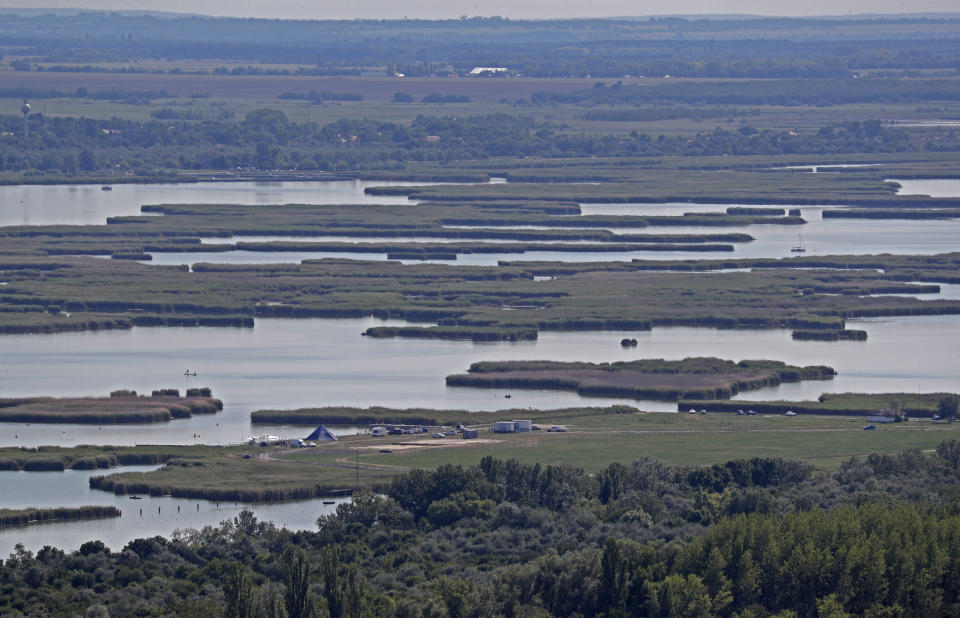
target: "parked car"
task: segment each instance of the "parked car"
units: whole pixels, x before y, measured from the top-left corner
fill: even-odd
[[[432,435],[433,438],[443,438],[445,434],[438,432]]]
[[[785,412],[785,416],[790,416],[790,417],[798,415],[797,414],[797,413],[789,410]]]

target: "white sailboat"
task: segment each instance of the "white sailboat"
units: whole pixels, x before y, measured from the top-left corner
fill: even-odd
[[[806,248],[801,234],[797,236],[799,236],[799,244],[791,248],[790,251],[797,253],[802,253],[806,251]]]

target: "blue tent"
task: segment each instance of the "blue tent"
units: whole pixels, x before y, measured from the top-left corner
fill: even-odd
[[[305,440],[318,442],[325,441],[335,441],[338,439],[323,425],[319,425],[310,435],[305,438]]]

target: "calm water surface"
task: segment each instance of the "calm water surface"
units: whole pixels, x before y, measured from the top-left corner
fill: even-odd
[[[401,323],[364,319],[258,319],[253,329],[209,328],[135,328],[131,330],[4,337],[4,353],[0,358],[0,398],[35,395],[104,395],[120,387],[146,392],[158,387],[210,386],[226,405],[220,413],[155,424],[110,426],[7,423],[1,427],[3,445],[237,443],[248,435],[268,432],[296,436],[302,429],[252,426],[248,414],[254,409],[335,405],[443,408],[481,410],[535,407],[540,408],[627,403],[649,410],[674,411],[675,404],[608,398],[583,398],[574,393],[528,390],[448,388],[443,377],[466,370],[471,363],[483,360],[577,360],[599,362],[645,358],[679,359],[689,356],[714,356],[734,360],[768,358],[799,364],[830,364],[840,372],[836,379],[783,386],[743,395],[752,398],[788,397],[816,398],[821,392],[960,391],[960,315],[851,321],[848,326],[868,331],[867,342],[793,342],[788,330],[718,330],[702,328],[659,328],[652,331],[544,332],[536,342],[475,344],[471,342],[367,338],[359,335],[368,325]],[[627,336],[639,339],[638,348],[622,349],[618,341]],[[182,376],[186,367],[199,374],[195,379]]]
[[[942,198],[960,197],[960,179],[927,179],[911,180],[889,179],[888,182],[897,182],[900,186],[896,195],[923,195]]]
[[[797,256],[790,250],[802,241],[807,250],[803,256],[905,254],[929,255],[960,250],[960,219],[932,220],[879,220],[823,219],[824,207],[801,206],[799,210],[808,223],[798,226],[774,225],[757,225],[734,227],[712,226],[674,226],[635,228],[591,228],[609,230],[615,234],[691,234],[743,233],[751,235],[754,241],[733,244],[734,252],[667,251],[593,252],[558,251],[528,251],[524,253],[482,253],[457,255],[456,260],[439,260],[431,262],[460,265],[495,266],[501,261],[558,261],[573,262],[734,258],[779,258]],[[176,253],[154,254],[150,264],[161,265],[193,264],[200,262],[236,264],[298,263],[305,259],[338,258],[386,260],[386,253],[286,252],[233,251],[221,253]],[[672,203],[668,204],[582,204],[583,215],[630,215],[634,216],[679,215],[686,213],[725,212],[726,205]],[[922,184],[926,191],[942,192],[943,196],[960,195],[960,180],[943,182],[955,183],[955,189],[938,189]],[[442,239],[400,237],[381,240],[392,242],[446,242]],[[317,241],[371,241],[375,239],[318,237]],[[558,226],[510,226],[511,229],[571,229]],[[289,237],[262,237],[248,240],[297,240]],[[212,243],[228,243],[228,239],[207,239]],[[451,226],[453,230],[480,226]],[[909,181],[919,183],[934,183],[940,181]],[[462,239],[447,239],[452,243]]]
[[[626,331],[543,333],[537,342],[475,344],[465,341],[376,340],[359,336],[369,325],[401,323],[372,320],[257,320],[255,328],[137,328],[127,331],[5,336],[0,357],[0,397],[39,395],[102,395],[121,387],[146,392],[158,387],[210,386],[226,404],[222,413],[154,425],[116,426],[9,424],[0,425],[0,445],[183,443],[234,443],[253,433],[300,434],[301,428],[251,426],[248,413],[254,409],[328,405],[455,408],[478,410],[629,403],[648,410],[675,411],[676,404],[612,399],[584,399],[575,394],[530,390],[507,391],[445,387],[444,375],[465,370],[475,361],[534,359],[604,361],[713,355],[728,359],[772,358],[795,364],[831,364],[841,373],[835,380],[798,383],[742,394],[738,399],[814,399],[823,392],[960,391],[960,316],[850,320],[849,327],[867,330],[867,342],[794,342],[787,330],[728,331],[694,328],[664,328],[646,332]],[[351,182],[307,183],[212,183],[192,185],[118,185],[108,193],[96,186],[0,187],[0,225],[71,223],[97,224],[108,216],[137,214],[141,204],[203,202],[262,204],[294,202],[409,204],[405,197],[365,196],[363,188],[387,183]],[[175,529],[208,525],[234,517],[244,505],[150,497],[138,501],[88,489],[87,478],[104,471],[69,471],[61,473],[0,472],[0,507],[114,504],[124,511],[120,519],[36,526],[0,532],[0,556],[20,541],[34,551],[46,543],[72,549],[95,537],[117,549],[134,537],[171,534]],[[617,254],[562,252],[461,256],[457,263],[491,264],[500,259],[630,259],[784,256],[802,231],[809,255],[889,253],[934,253],[957,250],[960,228],[957,221],[909,222],[822,220],[819,208],[801,207],[807,226],[751,226],[747,228],[646,228],[638,232],[659,233],[747,231],[758,241],[738,245],[737,253],[707,254],[697,252]],[[333,507],[313,501],[253,506],[257,516],[291,528],[312,529],[317,516]],[[584,205],[584,214],[666,214],[723,211],[726,205]],[[901,193],[951,197],[960,195],[960,180],[902,181]],[[318,254],[256,254],[265,261],[295,261]],[[200,254],[194,259],[181,254],[169,263],[213,260],[230,254]],[[922,298],[960,298],[959,284]],[[621,349],[619,339],[628,336],[639,340],[638,348]],[[182,376],[186,368],[199,373],[195,379]],[[384,259],[376,254],[356,254],[363,259]]]
[[[335,504],[325,505],[319,500],[264,504],[218,503],[201,500],[143,496],[142,500],[132,500],[127,496],[88,488],[88,480],[91,476],[122,472],[151,471],[159,466],[127,466],[108,470],[48,472],[0,472],[0,508],[52,507],[68,505],[116,506],[122,513],[122,517],[46,524],[0,530],[0,557],[5,557],[13,550],[16,543],[23,543],[26,548],[34,552],[48,544],[68,551],[76,549],[87,540],[99,539],[114,550],[119,550],[132,539],[159,535],[169,537],[177,529],[198,529],[233,518],[245,508],[253,511],[257,518],[293,530],[315,529],[317,517],[334,511],[337,503],[347,500],[343,498],[333,499]],[[36,491],[40,485],[45,490]]]
[[[405,196],[373,196],[363,193],[367,187],[390,185],[421,186],[437,183],[412,183],[352,180],[348,181],[285,182],[216,182],[181,184],[118,184],[110,191],[103,191],[99,185],[25,185],[0,187],[0,226],[69,224],[76,225],[104,224],[107,217],[139,215],[141,206],[147,204],[180,203],[219,203],[253,205],[296,203],[325,204],[411,204]]]

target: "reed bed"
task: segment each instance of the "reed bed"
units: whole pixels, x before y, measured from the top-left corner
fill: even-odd
[[[101,518],[121,517],[120,510],[112,506],[81,506],[79,507],[61,507],[40,509],[36,508],[18,509],[0,509],[0,528],[17,527],[40,523],[49,523]]]

